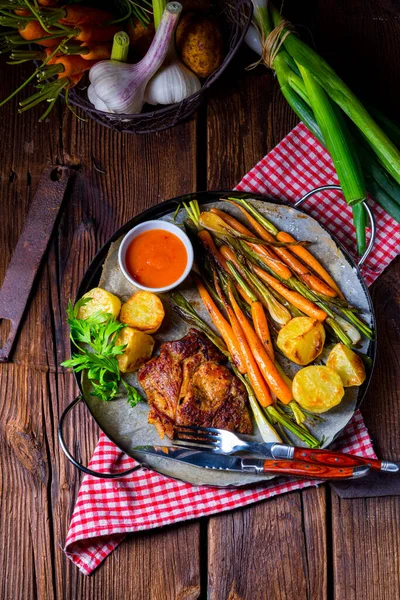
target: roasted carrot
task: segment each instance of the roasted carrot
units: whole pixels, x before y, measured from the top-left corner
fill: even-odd
[[[291,246],[290,251],[298,256],[306,264],[316,272],[320,277],[323,280],[342,298],[344,297],[339,287],[326,270],[312,254],[303,246]],[[280,231],[277,235],[277,240],[285,242],[293,242],[297,240],[287,232]]]
[[[227,246],[225,245],[220,247],[220,252],[225,261],[225,271],[230,274],[229,270],[226,263],[229,259],[236,267],[242,275],[241,266],[234,252]],[[240,294],[247,304],[251,304],[252,300],[246,292],[241,286],[235,285],[236,288]]]
[[[288,267],[279,260],[272,250],[259,244],[249,243],[252,249],[260,256],[261,260],[281,278],[287,280],[292,276],[292,273]],[[250,237],[254,237],[254,233],[247,228],[239,221],[227,213],[218,209],[213,208],[209,211],[217,215],[221,218],[229,225],[239,233]]]
[[[282,259],[290,268],[293,271],[301,277],[309,287],[316,291],[329,297],[336,297],[336,291],[332,289],[329,285],[322,281],[294,256],[289,249],[281,247],[275,247],[274,251],[278,257]],[[231,201],[231,203],[239,209],[246,218],[261,239],[271,242],[275,241],[274,236],[269,233],[252,215],[241,206],[236,203]],[[294,248],[303,248],[300,246],[294,246],[290,249],[295,253]],[[296,241],[294,237],[292,241]]]
[[[218,295],[224,306],[230,322],[234,336],[238,344],[237,343],[238,350],[240,354],[241,360],[241,368],[238,370],[244,375],[247,371],[245,359],[243,353],[242,344],[243,346],[244,335],[239,323],[233,310],[221,289],[218,279],[216,271],[214,269],[214,283],[215,289]]]
[[[54,64],[61,65],[63,66],[64,70],[58,74],[58,77],[71,77],[78,74],[90,69],[96,61],[87,61],[77,54],[72,56],[65,56],[57,57]]]
[[[92,7],[74,4],[61,7],[65,14],[59,20],[60,23],[67,25],[71,25],[78,26],[86,24],[93,25],[107,24],[113,20],[114,16],[109,12]]]
[[[221,210],[212,207],[209,211],[217,215],[225,221],[231,227],[243,235],[249,236],[250,237],[254,237],[254,233],[251,231],[235,218],[229,214]]]
[[[83,53],[79,55],[85,60],[93,60],[97,61],[102,60],[109,60],[111,56],[112,44],[105,42],[103,43],[82,43],[82,49]],[[84,52],[85,50],[89,50],[85,53]]]
[[[286,264],[283,263],[281,259],[277,257],[272,250],[261,245],[246,242],[251,248],[259,257],[261,261],[265,263],[277,276],[285,280],[290,279],[293,275],[293,274]]]
[[[328,315],[315,304],[305,298],[299,293],[289,289],[272,276],[257,266],[252,265],[252,268],[255,274],[256,274],[272,288],[294,306],[310,317],[318,319],[320,321],[324,321]]]
[[[275,366],[275,365],[265,350],[260,340],[238,304],[233,294],[230,289],[229,299],[236,316],[243,331],[255,360],[261,372],[269,387],[280,400],[286,404],[293,400],[291,391]]]
[[[246,372],[249,378],[257,398],[261,406],[266,407],[273,405],[273,400],[270,391],[266,382],[262,375],[260,370],[255,360],[244,332],[233,310],[231,308],[231,313],[234,317],[235,327],[237,339],[245,366]],[[230,302],[233,296],[233,292],[229,289]]]
[[[271,338],[267,319],[261,302],[255,302],[251,304],[251,311],[253,322],[254,327],[257,334],[265,350],[273,362],[275,359],[273,346]]]
[[[217,247],[209,231],[203,229],[198,233],[198,237],[199,237],[202,243],[205,248],[214,259],[217,264],[219,268],[226,270],[226,260],[223,256],[220,251]]]
[[[217,307],[209,293],[200,278],[195,274],[193,277],[200,296],[214,324],[224,341],[230,353],[235,364],[242,373],[243,367],[242,356],[240,348],[234,334],[231,326],[224,317]]]
[[[84,25],[78,27],[77,32],[73,39],[84,42],[94,42],[111,41],[114,35],[120,31],[121,27],[116,25],[112,25],[101,27],[94,25],[88,25],[84,24]]]

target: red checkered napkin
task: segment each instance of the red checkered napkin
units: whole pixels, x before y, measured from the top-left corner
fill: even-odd
[[[244,489],[224,489],[194,486],[173,480],[148,470],[139,470],[120,480],[103,480],[89,476],[84,477],[72,518],[65,549],[67,556],[86,574],[90,574],[124,538],[126,534],[171,524],[240,507],[284,493],[314,485],[319,482],[294,479],[280,479]],[[244,177],[236,189],[295,201],[308,191],[323,184],[337,184],[338,180],[329,155],[310,134],[304,125],[300,124]],[[351,224],[351,214],[340,192],[328,191],[307,200],[307,211],[336,235],[351,252],[355,246],[355,239]],[[364,274],[369,285],[385,269],[399,251],[400,227],[375,203],[373,208],[378,224],[376,245],[367,262]],[[336,449],[369,457],[375,457],[371,441],[361,415],[358,411],[335,445]],[[114,472],[133,467],[135,462],[121,451],[102,434],[89,466],[96,471]]]

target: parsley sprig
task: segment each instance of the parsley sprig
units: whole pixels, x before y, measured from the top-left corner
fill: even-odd
[[[142,398],[138,391],[122,378],[116,356],[123,354],[126,345],[115,345],[118,334],[126,325],[117,321],[109,313],[99,312],[94,313],[85,319],[78,318],[79,308],[92,300],[88,298],[82,298],[74,305],[69,301],[67,311],[67,318],[70,328],[70,337],[74,345],[78,348],[79,352],[72,355],[71,359],[64,361],[61,366],[73,369],[76,373],[85,370],[93,388],[90,394],[108,402],[121,395],[120,389],[122,384],[128,397],[128,402],[133,408]]]

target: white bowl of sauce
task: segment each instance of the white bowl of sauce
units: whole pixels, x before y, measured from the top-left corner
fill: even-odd
[[[121,243],[118,256],[120,268],[127,279],[138,288],[146,291],[159,292],[166,292],[176,287],[186,279],[192,268],[194,258],[192,245],[186,233],[177,226],[169,222],[160,220],[152,220],[139,224],[126,234]]]

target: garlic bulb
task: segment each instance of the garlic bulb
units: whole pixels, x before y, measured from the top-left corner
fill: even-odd
[[[181,62],[176,53],[173,42],[172,43],[168,55],[162,66],[151,79],[147,85],[145,93],[145,101],[152,105],[161,104],[166,105],[180,102],[184,99],[190,96],[199,90],[201,86],[199,78]]]
[[[144,58],[137,64],[130,64],[109,60],[97,62],[90,70],[89,77],[91,84],[88,90],[88,97],[98,110],[120,114],[124,113],[129,114],[140,113],[145,102],[144,96],[147,83],[163,63],[169,50],[182,8],[181,4],[177,2],[171,2],[167,5],[151,45]]]

